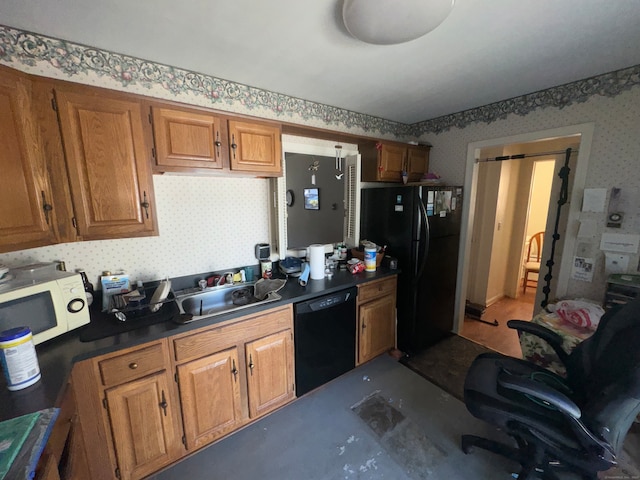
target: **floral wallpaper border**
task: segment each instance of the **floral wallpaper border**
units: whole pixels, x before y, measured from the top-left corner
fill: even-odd
[[[285,95],[182,69],[42,35],[0,25],[0,63],[15,67],[18,63],[28,70],[44,65],[63,78],[73,78],[83,84],[89,74],[105,79],[122,90],[142,90],[151,95],[171,99],[179,96],[197,99],[198,104],[221,110],[252,112],[257,115],[276,119],[286,117],[299,124],[320,124],[329,127],[406,139],[418,138],[427,133],[441,133],[453,128],[463,128],[474,123],[489,123],[504,118],[509,114],[525,115],[539,108],[554,107],[563,108],[574,103],[582,103],[595,94],[611,97],[640,84],[640,65],[635,66],[471,109],[412,124],[405,124]]]
[[[0,25],[0,63],[11,66],[17,64],[33,68],[44,62],[58,73],[60,78],[73,78],[83,84],[82,77],[90,73],[114,83],[122,90],[140,86],[152,95],[151,90],[160,88],[164,98],[172,99],[177,96],[187,94],[199,98],[200,104],[221,110],[236,111],[235,106],[245,111],[267,111],[272,119],[286,116],[299,119],[303,122],[313,120],[332,127],[342,127],[348,129],[358,128],[365,132],[375,132],[400,137],[406,136],[407,125],[392,121],[249,86],[211,76],[75,43]]]
[[[640,85],[640,64],[631,67],[577,81],[479,107],[416,123],[411,126],[414,134],[429,133],[442,133],[453,127],[458,128],[463,128],[471,124],[480,122],[489,123],[506,118],[509,113],[524,116],[539,108],[556,107],[561,109],[575,103],[582,103],[595,95],[614,97],[631,88]]]

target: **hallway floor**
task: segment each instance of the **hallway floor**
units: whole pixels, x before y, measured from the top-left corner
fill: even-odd
[[[508,355],[521,358],[521,351],[516,330],[508,328],[507,321],[511,319],[529,320],[533,318],[535,295],[535,289],[528,289],[525,294],[516,299],[506,297],[488,307],[482,315],[482,319],[489,322],[498,321],[498,326],[490,325],[465,316],[464,324],[460,333],[461,336],[499,352]]]

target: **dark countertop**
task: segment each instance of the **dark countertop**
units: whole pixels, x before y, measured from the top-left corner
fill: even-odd
[[[278,291],[281,300],[244,308],[231,313],[209,317],[181,325],[170,320],[179,312],[174,302],[163,306],[161,310],[166,310],[168,320],[112,335],[106,338],[87,342],[80,341],[81,335],[86,326],[36,346],[42,377],[36,384],[13,393],[7,389],[4,374],[0,379],[0,421],[54,406],[74,363],[96,356],[223,322],[287,304],[300,302],[383,277],[398,274],[399,270],[390,270],[382,266],[374,272],[364,272],[353,275],[347,271],[337,271],[331,279],[310,280],[305,288],[300,286],[296,278],[290,278],[282,289]],[[113,317],[94,310],[91,314],[91,322],[117,322]]]

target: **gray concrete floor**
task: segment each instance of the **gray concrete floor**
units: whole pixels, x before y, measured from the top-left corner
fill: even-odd
[[[472,417],[461,402],[387,356],[382,356],[350,372],[283,408],[154,476],[153,480],[163,480],[184,478],[213,480],[298,479],[312,480],[329,479],[384,479],[401,480],[442,479],[479,480],[509,479],[516,466],[508,461],[490,453],[478,451],[466,456],[459,448],[460,434],[471,433],[496,438],[500,433]]]

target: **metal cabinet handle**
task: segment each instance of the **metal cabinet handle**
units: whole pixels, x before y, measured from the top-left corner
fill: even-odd
[[[251,375],[253,375],[253,369],[255,365],[254,364],[252,360],[252,356],[250,353],[249,365],[248,365],[250,369]]]
[[[150,206],[150,204],[148,201],[146,191],[144,191],[143,196],[143,201],[140,205],[145,209],[145,213],[147,220],[149,217],[149,212],[148,210]]]
[[[129,366],[130,369],[134,370],[138,368],[138,364],[134,362],[132,363],[130,363]]]
[[[44,211],[46,223],[49,225],[49,212],[53,210],[53,208],[51,204],[47,203],[45,193],[44,191],[41,191],[42,201],[42,207]]]
[[[216,139],[214,142],[214,144],[216,148],[216,156],[219,157],[220,157],[220,148],[222,144],[220,140],[219,139],[219,131],[216,131]]]
[[[239,372],[238,371],[236,367],[235,358],[232,362],[232,371],[231,371],[234,376],[234,380],[237,382],[237,376]]]
[[[164,413],[164,416],[167,416],[167,407],[168,405],[166,399],[164,390],[162,390],[161,399],[161,403],[160,401],[159,406],[163,409]]]
[[[232,134],[232,140],[231,147],[233,151],[233,157],[235,160],[236,155],[237,145],[235,141],[235,136],[236,135]]]

